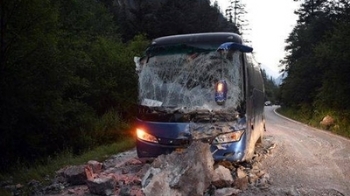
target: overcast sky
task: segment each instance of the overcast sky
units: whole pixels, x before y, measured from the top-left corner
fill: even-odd
[[[279,65],[279,61],[283,59],[285,55],[284,49],[285,45],[285,41],[295,25],[298,17],[293,12],[300,7],[298,3],[291,0],[241,0],[246,6],[247,15],[246,18],[248,21],[250,30],[246,32],[247,34],[245,38],[253,42],[251,44],[254,49],[254,54],[257,61],[263,65],[263,66],[270,75],[277,77],[280,69]],[[224,10],[229,6],[229,0],[218,0],[218,3],[221,9]]]

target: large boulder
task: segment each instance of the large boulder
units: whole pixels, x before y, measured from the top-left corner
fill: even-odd
[[[176,151],[169,155],[161,155],[154,161],[153,165],[146,173],[142,181],[143,191],[146,195],[189,195],[193,196],[198,195],[202,195],[210,185],[212,179],[214,168],[213,170],[214,161],[211,153],[209,144],[198,142],[193,142],[188,148],[180,152]]]
[[[327,115],[322,119],[323,120],[319,123],[322,125],[328,128],[333,125],[334,125],[334,120],[331,116]]]

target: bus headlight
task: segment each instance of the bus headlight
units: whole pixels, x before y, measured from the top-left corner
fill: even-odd
[[[156,137],[150,134],[149,134],[143,130],[138,128],[136,130],[136,134],[138,139],[154,143],[158,143],[158,141]]]
[[[219,144],[231,142],[239,141],[241,138],[244,132],[244,130],[239,130],[241,131],[236,131],[228,133],[218,135],[213,141],[213,144]]]

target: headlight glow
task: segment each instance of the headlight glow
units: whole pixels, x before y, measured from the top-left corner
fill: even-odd
[[[227,93],[228,89],[227,84],[225,80],[221,80],[216,84],[215,89],[215,100],[218,105],[223,105],[225,102],[227,98]]]
[[[218,83],[217,88],[217,92],[222,92],[224,88],[224,84],[222,83]]]
[[[142,140],[154,143],[158,143],[158,142],[157,138],[141,129],[137,128],[136,131],[137,139],[138,137],[141,141]]]
[[[239,130],[241,131],[236,131],[232,132],[219,135],[214,139],[213,144],[219,144],[231,142],[239,141],[244,132],[244,130]]]

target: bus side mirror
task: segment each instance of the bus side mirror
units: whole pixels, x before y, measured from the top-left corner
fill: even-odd
[[[141,62],[141,57],[134,56],[135,69],[138,74],[142,69]]]
[[[137,73],[141,72],[143,67],[148,61],[149,57],[147,56],[140,57],[136,56],[134,56],[135,69]]]

